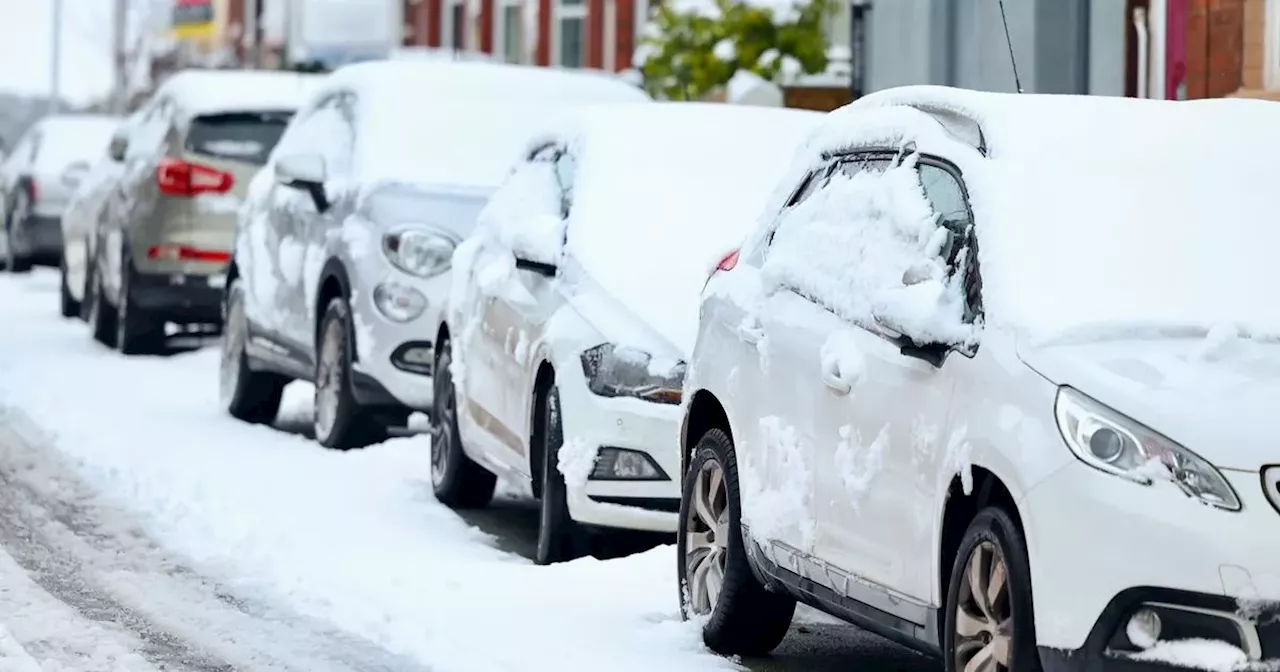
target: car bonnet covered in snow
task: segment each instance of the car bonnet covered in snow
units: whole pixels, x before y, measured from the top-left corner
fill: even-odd
[[[567,251],[601,287],[633,311],[686,356],[692,351],[696,335],[700,292],[718,256],[742,241],[798,144],[823,119],[820,114],[805,111],[688,103],[664,103],[647,106],[594,108],[578,115],[570,143],[578,157],[573,206],[568,224]]]
[[[1273,172],[1268,158],[1280,148],[1280,131],[1274,103],[1233,99],[1177,102],[1062,95],[996,94],[937,87],[906,87],[875,93],[833,113],[805,143],[757,230],[756,242],[801,176],[829,154],[860,146],[914,142],[924,151],[943,151],[963,172],[975,217],[986,322],[1042,335],[1120,325],[1204,327],[1233,324],[1268,333],[1280,333],[1280,304],[1261,300],[1280,241],[1280,226],[1275,222]],[[956,120],[977,121],[977,128]]]
[[[366,62],[335,71],[324,89],[356,91],[359,101],[357,113],[360,137],[355,158],[356,178],[365,186],[388,181],[488,189],[495,188],[509,171],[531,133],[570,107],[587,103],[650,102],[647,94],[613,77],[529,67],[470,62],[440,62],[428,60]]]

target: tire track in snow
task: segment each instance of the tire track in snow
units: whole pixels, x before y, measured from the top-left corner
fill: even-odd
[[[35,583],[86,620],[116,625],[136,640],[139,655],[160,669],[199,672],[248,670],[409,672],[424,669],[418,664],[327,625],[238,595],[182,566],[151,541],[130,516],[113,508],[77,478],[40,429],[20,412],[0,406],[0,543]]]

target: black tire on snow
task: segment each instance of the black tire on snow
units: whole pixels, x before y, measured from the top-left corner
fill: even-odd
[[[92,336],[96,341],[110,348],[114,348],[116,344],[116,324],[117,314],[115,308],[106,297],[103,290],[101,275],[98,265],[94,264],[91,270],[91,294],[87,297],[90,302],[90,306],[88,320]]]
[[[451,371],[451,355],[448,342],[438,345],[439,350],[434,369],[434,388],[433,413],[436,424],[432,431],[433,491],[438,501],[452,508],[483,508],[491,502],[496,484],[496,476],[467,456],[462,447],[457,421],[457,398]],[[442,465],[437,468],[437,461],[442,458]]]
[[[13,247],[13,242],[11,233],[7,232],[4,234],[8,237],[6,241],[6,255],[4,265],[10,273],[19,274],[31,272],[33,264],[31,259],[18,255]]]
[[[61,316],[65,318],[78,318],[81,312],[81,303],[71,295],[67,281],[67,273],[65,255],[61,257],[60,270],[60,308]]]
[[[956,622],[962,584],[962,574],[975,547],[985,541],[994,544],[1005,560],[1013,630],[1009,669],[1018,672],[1039,672],[1042,668],[1036,641],[1029,558],[1024,535],[1020,527],[1005,510],[995,506],[982,509],[969,525],[957,551],[949,578],[942,637],[945,672],[958,672],[956,665]]]
[[[131,286],[134,272],[126,256],[122,260],[120,300],[116,310],[116,345],[122,354],[129,355],[156,354],[163,349],[165,338],[164,332],[165,322],[158,316],[136,306],[132,298]]]
[[[338,373],[340,377],[337,393],[337,406],[334,421],[328,435],[323,435],[318,422],[314,423],[317,442],[328,448],[342,450],[362,448],[385,440],[388,436],[385,428],[378,423],[373,410],[361,406],[354,397],[352,381],[352,362],[354,345],[352,341],[353,329],[349,304],[344,297],[335,297],[328,303],[318,331],[315,350],[316,372],[316,412],[318,417],[320,402],[321,371],[324,341],[332,323],[337,323],[341,349]]]
[[[540,566],[577,559],[588,554],[590,550],[590,540],[587,531],[571,517],[567,500],[567,487],[563,476],[558,467],[559,450],[563,443],[563,432],[558,387],[553,383],[542,396],[538,410],[542,414],[543,426],[542,436],[543,450],[539,529],[535,561]]]
[[[794,615],[796,600],[788,595],[767,590],[756,578],[749,564],[741,526],[741,503],[735,452],[730,438],[720,429],[710,429],[698,442],[684,479],[677,536],[678,589],[682,615],[686,620],[694,616],[687,591],[688,569],[686,558],[687,528],[698,473],[709,463],[719,464],[724,474],[729,520],[724,577],[717,603],[703,628],[704,643],[712,650],[725,655],[757,656],[767,654],[779,645],[787,633]]]
[[[236,358],[230,365],[237,367],[236,384],[221,400],[228,413],[233,417],[248,423],[265,424],[273,422],[277,416],[288,379],[272,372],[256,371],[250,368],[247,354],[243,346],[247,338],[247,326],[243,312],[243,290],[241,280],[235,279],[227,290],[225,312],[227,319],[224,327],[222,356],[224,366],[229,364],[225,360],[230,356]],[[227,348],[234,328],[242,338],[236,352],[229,352]]]

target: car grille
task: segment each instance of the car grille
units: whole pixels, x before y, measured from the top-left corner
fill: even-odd
[[[1262,476],[1264,489],[1268,498],[1277,511],[1280,511],[1280,465],[1268,467],[1262,471]]]

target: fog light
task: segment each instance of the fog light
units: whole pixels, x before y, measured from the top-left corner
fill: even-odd
[[[432,343],[424,341],[415,341],[402,344],[391,353],[391,362],[397,369],[423,375],[432,375],[432,370],[434,363],[434,352]]]
[[[604,447],[599,452],[590,480],[669,480],[665,473],[649,455],[644,452],[614,447]]]
[[[1162,622],[1160,616],[1153,610],[1146,607],[1136,612],[1130,619],[1126,628],[1126,633],[1131,643],[1141,649],[1149,649],[1157,643],[1162,631]]]
[[[380,312],[389,319],[398,322],[407,322],[420,316],[426,308],[426,297],[415,288],[393,281],[378,284],[373,293],[374,302]]]

